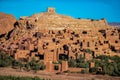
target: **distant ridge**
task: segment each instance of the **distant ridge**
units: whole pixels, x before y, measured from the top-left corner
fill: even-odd
[[[107,24],[111,25],[110,26],[120,27],[120,22],[111,22]]]

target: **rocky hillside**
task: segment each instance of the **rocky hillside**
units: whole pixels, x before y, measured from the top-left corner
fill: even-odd
[[[0,35],[5,34],[12,30],[14,28],[14,24],[16,21],[15,17],[13,15],[2,13],[0,13]]]

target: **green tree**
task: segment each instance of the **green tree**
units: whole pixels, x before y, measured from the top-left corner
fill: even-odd
[[[103,55],[99,55],[101,56],[98,56],[95,58],[100,59],[103,61],[107,61],[107,63],[110,58],[110,56]]]
[[[114,57],[110,57],[110,59],[117,63],[119,63],[120,61],[120,57],[118,56],[112,56]]]
[[[76,67],[76,61],[73,59],[69,59],[68,64],[69,67]]]
[[[78,53],[75,53],[76,60],[77,62],[78,54]]]
[[[92,50],[88,49],[86,49],[85,52],[92,54]]]
[[[35,58],[33,58],[29,63],[31,69],[34,70],[38,70],[36,71],[40,70],[44,70],[45,68],[44,62],[35,60]]]
[[[0,67],[6,67],[11,66],[13,58],[8,55],[8,54],[0,52]]]
[[[89,71],[91,73],[97,73],[98,69],[99,68],[94,67],[92,68],[90,68]]]
[[[77,62],[76,67],[81,68],[89,68],[89,63],[85,62],[83,63],[78,63]]]
[[[84,63],[85,62],[85,58],[81,55],[80,54],[77,60],[77,63]]]

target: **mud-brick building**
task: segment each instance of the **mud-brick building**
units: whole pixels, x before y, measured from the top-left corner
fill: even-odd
[[[105,19],[98,20],[88,19],[76,19],[69,16],[65,16],[63,15],[57,14],[54,8],[48,8],[47,12],[35,14],[29,17],[22,17],[18,20],[15,28],[11,34],[9,39],[0,45],[2,49],[5,49],[12,52],[11,55],[14,55],[15,59],[28,61],[34,57],[38,60],[43,60],[46,65],[46,70],[49,71],[55,71],[54,68],[58,71],[64,71],[68,70],[68,64],[66,61],[62,61],[62,63],[60,64],[55,64],[53,63],[57,63],[61,60],[67,60],[70,58],[74,59],[76,58],[75,54],[81,55],[85,57],[86,61],[90,60],[97,56],[102,55],[108,55],[112,56],[116,55],[120,56],[120,31],[117,29],[109,25]],[[94,64],[91,64],[92,68]],[[60,68],[58,68],[54,66],[58,66]]]

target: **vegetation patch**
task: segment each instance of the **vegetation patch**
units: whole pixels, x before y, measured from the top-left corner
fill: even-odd
[[[32,78],[33,77],[21,77],[9,76],[1,76],[0,74],[0,80],[45,80],[38,77],[37,76]]]

